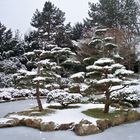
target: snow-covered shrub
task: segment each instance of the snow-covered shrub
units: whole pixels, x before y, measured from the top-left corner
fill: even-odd
[[[19,59],[15,57],[11,57],[10,59],[6,60],[6,59],[2,61],[0,61],[0,72],[5,72],[7,74],[12,74],[16,72],[17,72],[17,70],[21,68],[25,68],[25,66],[20,63]]]
[[[138,107],[140,103],[140,94],[137,94],[139,93],[135,90],[136,91],[127,90],[125,91],[119,91],[116,93],[112,94],[111,99],[112,97],[112,100],[116,102],[121,102],[119,101],[123,102],[127,102],[132,104],[134,108],[135,107]]]
[[[46,100],[47,103],[54,102],[59,103],[63,106],[65,107],[69,105],[69,104],[81,102],[82,96],[81,94],[75,93],[69,93],[63,90],[57,89],[58,90],[54,90],[48,93],[47,96],[47,102]]]
[[[13,75],[11,74],[6,74],[3,72],[1,73],[0,74],[0,88],[9,87],[13,87],[14,85]]]
[[[22,89],[8,88],[0,88],[0,100],[12,100],[16,98],[24,97],[33,98],[34,95],[35,97],[36,91],[35,89]],[[49,91],[46,89],[40,89],[40,95],[45,96],[46,96]]]
[[[56,83],[49,83],[51,84],[46,84],[45,87],[46,88],[49,90],[59,89],[60,87],[60,85]]]

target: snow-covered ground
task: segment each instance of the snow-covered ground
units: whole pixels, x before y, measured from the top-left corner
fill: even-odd
[[[90,117],[86,115],[85,115],[82,113],[81,112],[91,108],[104,108],[104,104],[93,104],[89,103],[91,104],[76,104],[76,106],[80,106],[79,108],[67,109],[60,110],[56,110],[56,112],[49,115],[40,117],[36,117],[36,119],[39,118],[37,119],[42,119],[44,123],[45,122],[49,122],[52,121],[56,123],[57,124],[70,123],[72,122],[79,123],[82,119],[87,120],[88,120],[93,123],[96,124],[96,120],[98,119],[91,117]],[[9,116],[11,117],[15,117],[20,119],[25,118],[31,118],[33,117],[22,116],[14,115]],[[44,108],[50,105],[51,104],[44,104]],[[112,108],[110,108],[110,111],[114,109]],[[57,105],[56,103],[55,105]]]

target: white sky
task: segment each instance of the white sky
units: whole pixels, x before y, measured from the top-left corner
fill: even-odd
[[[14,32],[14,30],[18,29],[22,32],[20,33],[24,33],[30,30],[31,29],[30,22],[34,12],[35,12],[36,9],[42,10],[44,4],[46,0],[0,0],[0,20],[6,27],[11,28]],[[88,1],[95,2],[98,0],[49,0],[53,3],[63,11],[66,13],[66,20],[67,22],[71,22],[73,24],[77,22],[78,21],[82,21],[83,19],[84,18],[88,16]]]

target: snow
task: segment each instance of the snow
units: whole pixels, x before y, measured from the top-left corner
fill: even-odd
[[[124,69],[119,69],[115,71],[115,75],[130,75],[134,73],[133,71]]]
[[[105,42],[107,40],[113,40],[115,38],[113,37],[106,37],[104,38]]]
[[[80,78],[80,77],[84,78],[85,76],[85,72],[79,72],[77,73],[72,75],[69,77],[73,79],[74,78]]]
[[[63,64],[80,64],[80,61],[77,61],[69,59],[65,61],[64,60]]]
[[[94,70],[102,70],[103,68],[99,66],[91,65],[89,66],[88,66],[85,68],[89,71]]]
[[[38,62],[38,64],[45,65],[51,63],[49,61],[51,60],[47,59],[44,59],[46,60],[42,60]]]
[[[118,58],[123,60],[124,58],[119,55],[120,54],[116,54],[112,56],[114,56],[114,58]]]
[[[98,33],[105,32],[108,30],[106,29],[96,29],[95,33],[97,36]]]
[[[113,67],[111,68],[118,68],[116,69],[126,68],[124,66],[118,63],[110,65]]]
[[[96,118],[94,118],[86,115],[81,112],[84,111],[88,109],[97,108],[104,108],[104,104],[93,104],[89,103],[91,104],[76,104],[76,106],[80,106],[79,108],[67,109],[59,110],[57,109],[55,113],[52,113],[46,116],[39,117],[35,117],[37,119],[42,119],[43,122],[48,122],[52,121],[56,123],[57,124],[72,123],[70,122],[79,123],[82,119],[87,120],[91,122],[96,125],[96,120],[99,120]],[[9,116],[12,118],[17,118],[21,119],[26,118],[31,118],[31,119],[34,117],[21,116],[15,114],[14,116],[14,114]],[[44,104],[43,107],[46,108],[51,105],[49,104]],[[114,108],[112,107],[110,107],[110,111],[114,110]],[[55,103],[56,104],[50,104],[53,105],[60,105]]]
[[[108,78],[106,79],[102,79],[97,82],[97,84],[112,83],[119,83],[119,84],[123,81],[117,78]]]
[[[74,46],[78,46],[79,44],[80,43],[74,40],[72,40],[72,42]]]
[[[39,76],[35,78],[32,80],[36,82],[37,81],[45,81],[46,79],[46,78]]]
[[[102,42],[102,40],[100,39],[95,39],[91,41],[88,45],[95,45]]]
[[[51,51],[44,51],[44,49],[40,55],[40,57],[48,54],[51,54]]]
[[[117,47],[117,45],[112,43],[107,43],[106,42],[105,47]]]
[[[107,58],[101,58],[95,62],[94,65],[98,65],[101,66],[107,64],[105,63],[110,64],[111,64],[115,63],[113,59]]]
[[[32,98],[35,93],[35,89],[22,89],[8,88],[0,88],[0,101],[4,100],[2,99],[4,98],[8,98],[6,99],[13,100],[13,99],[18,97],[22,97],[29,96],[27,97]],[[46,89],[40,89],[40,92],[44,95],[46,95],[49,91]]]
[[[37,75],[37,71],[33,70],[35,71],[28,71],[24,69],[21,69],[17,71],[20,72],[18,73],[24,74],[28,76],[32,75],[33,76]]]
[[[48,93],[46,99],[47,97],[47,101],[45,102],[51,103],[49,102],[54,102],[62,104],[67,105],[70,103],[76,103],[81,101],[82,97],[82,95],[78,93],[69,93],[65,91],[60,89],[55,89],[57,90],[53,90]]]
[[[29,56],[31,56],[35,54],[34,52],[26,52],[28,53],[24,53],[24,55]]]
[[[85,115],[82,113],[80,112],[87,110],[87,109],[96,108],[102,108],[105,106],[102,104],[76,104],[76,105],[81,107],[79,108],[71,109],[57,110],[55,114],[50,114],[49,116],[45,117],[40,117],[44,122],[53,121],[58,124],[64,123],[68,123],[73,122],[78,123],[83,119],[89,120],[90,121],[95,124],[96,124],[96,120],[98,119],[91,117],[90,117],[86,115]],[[47,103],[46,106],[48,106]]]
[[[7,121],[13,120],[12,119],[4,118],[0,118],[0,124],[7,124]]]

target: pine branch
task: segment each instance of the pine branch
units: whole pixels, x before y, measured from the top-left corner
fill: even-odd
[[[128,86],[130,85],[124,85],[123,87],[116,89],[113,90],[108,93],[112,94],[110,93],[123,89]]]

